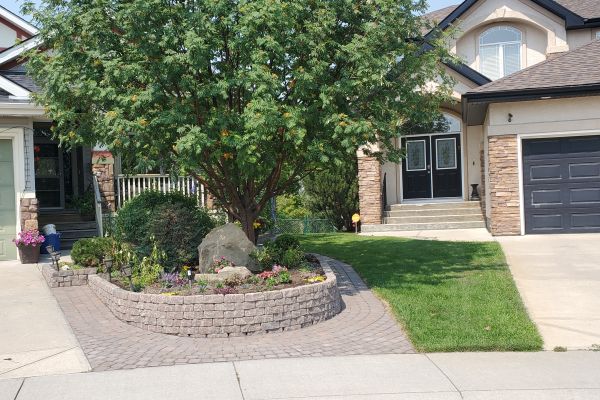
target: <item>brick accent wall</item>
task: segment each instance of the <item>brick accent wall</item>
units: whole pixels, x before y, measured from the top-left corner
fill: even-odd
[[[114,157],[109,151],[92,151],[92,173],[97,176],[101,195],[103,202],[103,207],[108,210],[115,211],[116,201],[114,167]]]
[[[378,160],[374,157],[358,157],[358,170],[359,198],[361,221],[362,224],[380,224],[382,216],[381,185],[381,166]]]
[[[35,230],[39,229],[38,222],[38,200],[35,198],[22,198],[20,201],[20,216],[21,230],[25,231],[28,230]]]
[[[490,200],[491,212],[489,224],[492,235],[518,235],[521,233],[520,218],[520,209],[518,159],[518,140],[516,135],[489,136],[489,166]]]
[[[299,329],[331,318],[339,313],[342,307],[341,298],[336,282],[335,274],[327,264],[322,262],[327,278],[324,282],[291,288],[264,292],[240,294],[215,294],[184,296],[168,296],[156,294],[135,293],[124,290],[96,275],[89,275],[89,287],[117,318],[132,325],[154,332],[193,337],[228,337],[250,335]]]

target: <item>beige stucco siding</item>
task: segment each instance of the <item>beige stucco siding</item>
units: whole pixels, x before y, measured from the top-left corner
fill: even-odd
[[[464,182],[464,193],[469,196],[471,188],[470,185],[476,183],[482,186],[481,165],[481,152],[483,149],[483,126],[472,126],[466,128],[465,142],[465,151],[462,152],[467,156],[464,163],[466,171]]]
[[[537,134],[582,131],[600,131],[600,96],[592,96],[588,97],[541,100],[534,101],[492,104],[489,108],[486,130],[489,135],[523,134]],[[512,122],[508,122],[508,115],[512,113]]]

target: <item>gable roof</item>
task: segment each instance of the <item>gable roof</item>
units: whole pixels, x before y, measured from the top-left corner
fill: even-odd
[[[444,8],[432,11],[423,15],[422,17],[434,23],[438,24],[443,20],[459,6],[460,5],[456,4],[454,5],[448,6]]]
[[[0,6],[0,18],[1,18],[7,21],[31,35],[35,35],[38,34],[38,29],[34,26],[19,16],[13,13],[9,10],[2,6]]]
[[[467,94],[485,94],[515,91],[523,91],[596,85],[600,85],[600,40],[596,40],[577,49],[564,53],[500,79],[469,91]]]
[[[600,0],[529,0],[565,20],[565,25],[567,29],[577,29],[600,26]],[[447,28],[458,19],[479,1],[486,1],[484,0],[465,0],[453,10],[439,23],[438,27],[443,30]]]

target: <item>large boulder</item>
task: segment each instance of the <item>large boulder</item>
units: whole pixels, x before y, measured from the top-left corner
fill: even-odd
[[[253,259],[250,258],[250,254],[255,250],[255,245],[248,239],[243,231],[236,224],[230,223],[211,230],[198,247],[199,257],[199,269],[200,273],[207,273],[214,259],[224,257],[234,263],[235,266],[245,266],[252,271],[256,270],[257,266]]]

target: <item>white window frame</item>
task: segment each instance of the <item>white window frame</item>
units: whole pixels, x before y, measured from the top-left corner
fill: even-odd
[[[457,169],[458,165],[457,164],[457,151],[456,138],[452,137],[454,138],[435,138],[436,153],[435,162],[436,170],[450,170]],[[441,141],[450,141],[450,139],[453,143],[454,155],[454,166],[452,167],[439,168],[439,160],[438,158],[439,154],[439,150],[438,143]]]
[[[521,48],[523,43],[523,33],[518,29],[514,27],[506,25],[501,25],[489,28],[482,32],[479,37],[479,72],[483,73],[483,65],[481,48],[488,47],[499,47],[498,58],[498,64],[500,75],[499,79],[507,76],[505,69],[504,58],[504,46],[518,44],[519,46],[519,70],[522,69],[522,52]],[[505,30],[514,32],[519,34],[519,40],[484,44],[482,43],[484,36],[496,30]]]
[[[600,31],[597,31],[595,34],[595,38],[598,39],[600,39]]]
[[[427,170],[427,145],[426,140],[407,140],[406,143],[406,154],[407,158],[406,165],[406,171],[409,172],[423,171]],[[409,169],[409,164],[408,160],[409,154],[409,150],[408,148],[410,143],[422,143],[423,147],[424,164],[424,168],[420,169]]]

